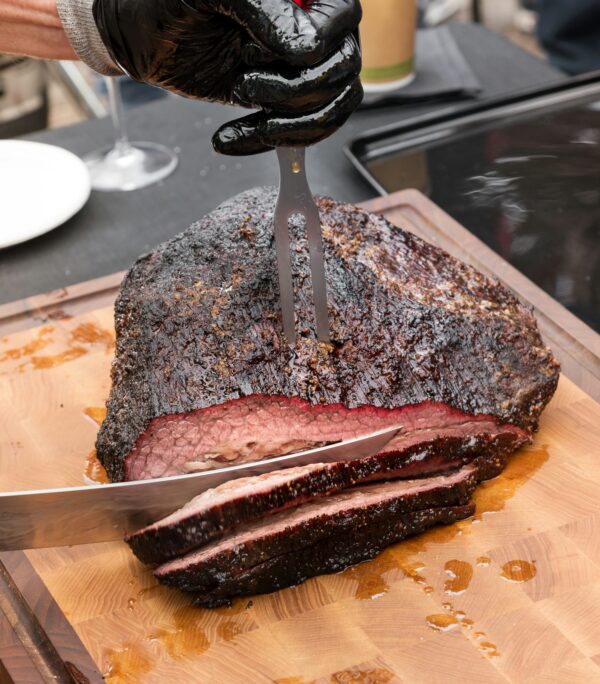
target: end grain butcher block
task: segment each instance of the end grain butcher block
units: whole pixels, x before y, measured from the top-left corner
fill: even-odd
[[[476,516],[445,527],[439,527],[387,549],[374,560],[335,574],[314,578],[297,587],[248,599],[236,599],[232,607],[208,610],[191,607],[188,597],[158,585],[150,570],[137,561],[123,542],[25,552],[27,558],[108,682],[275,682],[279,684],[308,684],[314,682],[600,682],[600,547],[596,542],[600,528],[600,426],[600,406],[563,377],[543,417],[533,443],[515,454],[500,477],[479,486],[475,494]],[[109,388],[109,370],[114,351],[111,299],[116,278],[91,287],[80,286],[48,298],[49,307],[30,310],[30,329],[15,304],[4,321],[4,330],[22,329],[0,338],[0,482],[3,489],[63,486],[102,481],[105,476],[92,451]],[[411,194],[387,199],[398,223],[426,234],[430,219],[419,212],[427,203]],[[23,554],[2,554],[7,561]]]

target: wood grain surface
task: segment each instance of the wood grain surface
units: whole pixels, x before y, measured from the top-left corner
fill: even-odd
[[[120,542],[25,552],[30,561],[108,682],[185,682],[307,684],[360,682],[364,684],[481,682],[572,683],[600,681],[600,406],[564,376],[532,446],[518,452],[500,477],[479,487],[475,518],[433,530],[388,549],[376,559],[334,575],[315,578],[298,587],[234,603],[233,608],[210,610],[191,608],[187,597],[157,585],[151,574]],[[43,325],[0,337],[0,487],[8,490],[102,482],[105,476],[93,456],[93,443],[108,391],[114,340],[110,305],[72,316],[67,307],[56,301],[54,318],[33,312]],[[406,226],[418,210],[413,206],[394,217]],[[10,325],[20,326],[16,310]]]

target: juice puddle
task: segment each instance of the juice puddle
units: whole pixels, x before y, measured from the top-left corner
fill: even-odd
[[[32,340],[21,346],[8,349],[0,353],[0,363],[14,361],[21,361],[20,365],[14,366],[8,365],[6,372],[13,370],[20,372],[27,370],[45,370],[57,367],[81,357],[89,352],[93,346],[103,346],[106,353],[111,353],[115,346],[115,340],[112,332],[101,328],[94,323],[88,322],[78,325],[68,332],[63,329],[56,329],[52,326],[44,326],[39,329]],[[42,350],[52,345],[58,348],[57,353],[37,354]],[[50,335],[55,331],[60,339],[57,341]],[[64,341],[64,335],[68,333],[68,338]]]
[[[106,416],[106,407],[102,406],[103,407],[86,407],[83,412],[89,418],[100,427]]]
[[[159,641],[171,658],[181,658],[201,654],[209,648],[210,643],[205,633],[198,625],[199,610],[191,606],[182,606],[173,613],[173,623],[171,629],[158,629],[148,636],[149,641]]]
[[[487,637],[486,633],[482,631],[477,631],[471,632],[475,622],[467,617],[464,611],[454,609],[451,603],[446,602],[441,605],[446,612],[433,614],[426,617],[426,621],[429,627],[435,631],[440,632],[447,632],[459,627],[465,628],[467,637],[470,641],[475,641],[477,647],[482,656],[490,658],[497,657],[501,655],[496,646],[488,641],[484,641]]]
[[[86,460],[83,477],[85,483],[94,485],[99,484],[106,484],[110,482],[110,480],[104,468],[98,459],[96,453],[95,449],[90,452]]]
[[[39,329],[36,336],[33,340],[22,346],[5,350],[4,352],[0,353],[0,363],[10,360],[17,360],[23,357],[28,357],[53,343],[53,339],[49,336],[55,329],[51,326],[44,326]]]
[[[446,632],[459,626],[459,622],[457,618],[452,615],[445,613],[430,614],[425,618],[428,624],[433,630]]]
[[[87,322],[79,325],[70,332],[71,341],[86,344],[100,344],[104,346],[107,352],[113,350],[115,346],[115,339],[113,334],[109,331],[103,329],[91,322]]]
[[[530,479],[549,458],[547,446],[523,448],[514,455],[510,457],[506,468],[501,474],[492,480],[479,484],[473,496],[476,506],[475,520],[481,520],[483,515],[487,513],[501,511],[505,506],[507,501],[511,499],[522,485]]]
[[[537,572],[534,560],[533,562],[522,560],[511,560],[503,565],[501,571],[501,576],[508,581],[520,583],[529,581],[535,577]]]
[[[328,679],[323,678],[318,681],[326,681],[332,684],[386,684],[394,679],[395,675],[387,669],[379,667],[368,668],[357,666],[346,670],[336,672],[330,675]],[[309,680],[301,675],[295,675],[272,680],[272,684],[316,684],[315,680]]]
[[[140,681],[143,675],[151,671],[154,663],[149,652],[142,647],[129,643],[124,645],[121,649],[108,649],[104,652],[103,661],[103,676],[109,684],[127,684]]]
[[[445,582],[444,591],[448,594],[455,595],[464,593],[470,584],[473,574],[473,568],[471,564],[465,561],[455,560],[450,560],[445,563],[445,571],[449,578]]]
[[[392,672],[384,668],[372,668],[356,667],[341,671],[332,674],[329,681],[332,684],[386,684],[392,680],[395,676]]]
[[[479,645],[479,649],[481,653],[489,657],[498,657],[501,655],[498,651],[496,645],[490,642],[486,641],[482,641]]]
[[[56,355],[36,356],[32,356],[29,362],[34,370],[40,370],[52,368],[62,365],[67,362],[78,358],[88,353],[87,350],[79,346],[69,348],[65,351]],[[28,365],[25,363],[19,366],[18,371],[23,369]]]
[[[503,473],[493,480],[480,484],[474,495],[476,506],[476,518],[481,521],[485,513],[500,511],[526,481],[530,479],[550,457],[545,447],[525,449],[512,457]],[[428,548],[429,544],[446,542],[463,533],[470,534],[472,529],[469,524],[472,520],[458,522],[446,527],[434,528],[413,539],[409,539],[396,547],[396,557],[401,559],[402,564],[413,562],[417,556]],[[455,611],[450,603],[444,603],[443,608],[448,612],[429,615],[425,618],[429,628],[439,632],[445,632],[460,627],[470,631],[474,624],[462,611]],[[445,571],[449,576],[445,583],[445,592],[450,593],[463,593],[469,586],[473,573],[471,564],[454,559],[445,563]],[[514,581],[526,581],[532,573],[531,569],[520,561],[506,563],[503,571],[505,578]],[[474,632],[472,638],[476,639],[478,649],[483,656],[489,658],[499,657],[501,654],[496,645],[489,641],[485,632]],[[491,559],[486,556],[479,556],[476,561],[478,566],[485,567],[490,565]]]
[[[348,578],[357,581],[357,586],[355,592],[355,598],[362,600],[367,600],[379,598],[389,591],[389,586],[384,576],[384,574],[393,569],[401,569],[399,564],[394,556],[393,549],[387,548],[374,560],[351,567],[344,571],[343,575]]]

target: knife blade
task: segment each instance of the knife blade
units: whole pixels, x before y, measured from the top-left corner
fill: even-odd
[[[347,461],[368,457],[380,451],[403,428],[396,426],[348,440],[296,453],[199,473],[132,482],[41,490],[0,493],[0,551],[92,543],[122,539],[125,533],[134,531],[173,512],[202,492],[236,478],[257,475],[282,468],[324,462]]]

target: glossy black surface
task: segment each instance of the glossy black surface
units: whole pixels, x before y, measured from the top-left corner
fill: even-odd
[[[439,141],[367,163],[369,170],[383,187],[389,192],[407,187],[417,187],[509,262],[594,329],[600,332],[600,96],[486,124],[449,130]]]
[[[359,0],[313,0],[303,7],[300,0],[226,0],[156,0],[146,3],[135,0],[93,0],[93,15],[101,38],[114,62],[134,79],[195,99],[246,106],[259,109],[255,114],[226,123],[213,135],[213,146],[221,154],[246,155],[267,151],[279,146],[309,145],[325,139],[341,126],[361,102],[362,90],[358,77],[361,63],[360,49],[354,35],[361,17]]]

